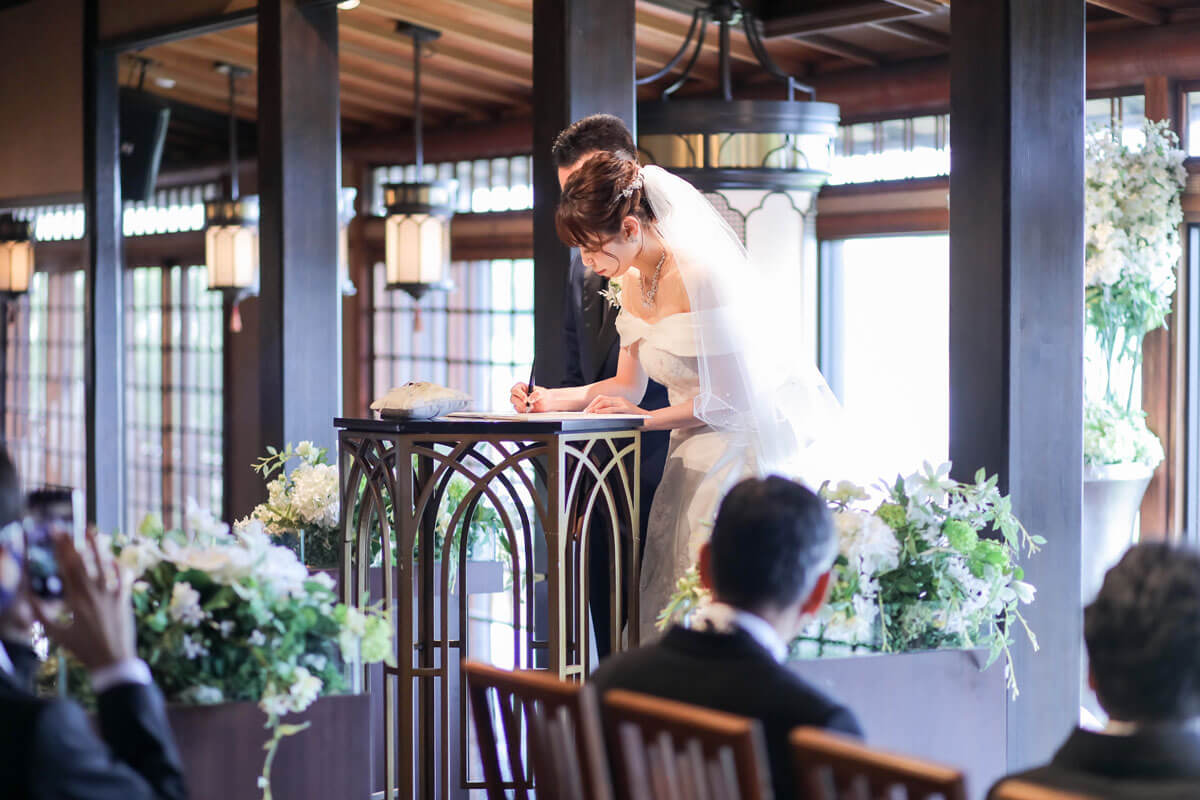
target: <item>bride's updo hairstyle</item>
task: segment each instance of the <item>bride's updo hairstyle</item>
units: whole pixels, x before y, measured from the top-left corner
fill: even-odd
[[[560,239],[569,246],[597,250],[621,232],[623,220],[629,216],[637,217],[643,224],[654,222],[655,218],[645,198],[642,176],[638,162],[606,152],[601,152],[588,158],[566,181],[557,209],[556,228]]]

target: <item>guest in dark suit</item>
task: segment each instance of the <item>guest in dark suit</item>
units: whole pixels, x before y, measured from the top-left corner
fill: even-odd
[[[187,797],[180,757],[173,742],[162,698],[152,683],[147,665],[136,657],[128,581],[119,578],[110,558],[102,558],[93,537],[91,544],[96,559],[107,566],[108,577],[90,575],[73,543],[65,538],[54,543],[64,587],[63,604],[74,620],[67,625],[46,614],[46,608],[28,596],[26,587],[13,587],[17,561],[10,557],[16,548],[12,540],[0,541],[0,571],[8,585],[0,595],[0,673],[0,796],[16,799],[139,800]],[[100,736],[95,733],[84,710],[69,700],[38,698],[33,692],[33,679],[38,663],[29,634],[34,612],[41,618],[49,636],[72,652],[88,669],[97,695]],[[12,523],[21,514],[22,500],[14,467],[0,449],[0,524]],[[10,525],[5,534],[19,537]]]
[[[611,656],[589,679],[601,695],[611,689],[624,689],[758,719],[763,724],[775,797],[797,797],[787,734],[797,726],[815,726],[861,737],[860,726],[852,712],[808,683],[786,666],[787,644],[800,631],[806,619],[824,604],[837,547],[831,516],[824,502],[802,485],[780,477],[744,480],[722,501],[710,541],[700,550],[699,567],[702,584],[711,590],[715,603],[693,613],[689,628],[675,626],[657,643]]]
[[[1110,720],[1103,731],[1074,730],[1047,765],[1011,777],[1091,797],[1119,800],[1177,800],[1200,797],[1200,553],[1159,542],[1134,546],[1107,574],[1095,601],[1084,611],[1084,637],[1089,660],[1090,683]]]
[[[573,251],[570,266],[568,293],[565,298],[564,327],[566,342],[565,386],[582,386],[615,376],[620,348],[615,322],[618,310],[600,294],[606,287],[605,279],[584,266],[578,251]],[[561,185],[580,164],[596,152],[605,151],[636,159],[636,149],[631,133],[620,119],[611,115],[599,114],[584,118],[572,124],[557,137],[552,149]],[[599,659],[606,657],[611,649],[608,634],[611,618],[609,591],[610,558],[606,539],[607,524],[597,524],[590,539],[589,562],[590,603]],[[669,442],[669,430],[643,433],[640,478],[640,536],[645,535],[654,493],[661,479]],[[649,411],[670,405],[665,388],[651,380],[640,406]],[[628,554],[622,554],[626,566],[622,573],[623,578],[629,575]],[[622,595],[627,597],[628,584],[621,587]]]

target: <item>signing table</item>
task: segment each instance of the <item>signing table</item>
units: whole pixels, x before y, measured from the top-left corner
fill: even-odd
[[[483,788],[482,777],[469,768],[467,695],[460,689],[460,661],[469,654],[468,596],[470,523],[480,505],[494,510],[502,523],[498,552],[511,581],[512,662],[516,668],[545,668],[562,678],[583,678],[591,658],[588,615],[588,536],[607,538],[612,629],[606,632],[615,649],[637,645],[637,625],[631,625],[625,643],[619,630],[623,603],[631,620],[638,619],[638,559],[611,558],[614,552],[638,553],[640,420],[575,417],[559,419],[491,420],[443,419],[412,421],[337,419],[344,553],[342,580],[344,602],[356,606],[383,602],[395,618],[397,667],[383,667],[382,690],[372,700],[372,713],[383,717],[384,797],[463,798],[468,788]],[[457,502],[447,500],[452,481]],[[543,584],[548,600],[537,603]],[[628,586],[626,598],[616,589]]]

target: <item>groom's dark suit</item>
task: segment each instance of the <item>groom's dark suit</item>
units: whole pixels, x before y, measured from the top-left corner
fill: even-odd
[[[777,662],[772,654],[740,627],[729,633],[693,630],[678,626],[669,629],[657,643],[613,655],[587,679],[601,697],[611,689],[623,689],[756,719],[762,723],[775,798],[797,798],[788,735],[797,726],[818,727],[855,736],[863,735],[854,713],[802,679],[794,670]]]
[[[573,250],[564,315],[566,343],[565,386],[580,386],[613,377],[616,373],[619,354],[619,339],[615,326],[617,311],[600,293],[605,287],[605,280],[584,265],[578,252]],[[589,564],[590,602],[597,641],[598,656],[602,658],[610,651],[607,633],[610,624],[609,591],[609,554],[603,540],[603,524],[596,527],[599,535],[590,537]],[[647,524],[654,493],[661,479],[669,442],[669,431],[643,433],[640,489],[641,505],[640,533],[644,545]],[[649,411],[669,406],[666,389],[651,380],[640,406]]]
[[[2,643],[13,665],[13,673],[0,669],[0,796],[14,800],[57,800],[64,797],[85,800],[179,800],[187,796],[181,760],[173,742],[162,697],[155,687],[129,683],[117,685],[101,693],[97,700],[101,738],[96,735],[84,710],[69,700],[39,698],[32,693],[32,678],[38,662],[30,649],[17,645]]]

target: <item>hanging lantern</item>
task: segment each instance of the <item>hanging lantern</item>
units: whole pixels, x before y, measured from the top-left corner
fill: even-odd
[[[12,298],[27,292],[35,268],[34,255],[34,240],[31,223],[17,220],[10,215],[0,216],[0,294],[7,298]]]
[[[259,244],[258,229],[259,205],[257,196],[249,196],[234,200],[225,199],[206,202],[205,250],[209,289],[244,291],[257,289],[259,262]]]
[[[240,317],[237,306],[241,299],[257,292],[259,268],[259,202],[256,196],[240,197],[235,104],[237,78],[249,75],[249,70],[229,64],[218,63],[214,69],[228,77],[229,123],[229,193],[223,198],[206,202],[205,250],[209,289],[229,293],[234,297],[230,328],[235,331],[241,330]]]
[[[453,284],[447,280],[450,249],[450,219],[453,213],[454,186],[447,182],[387,184],[383,187],[387,216],[385,227],[385,252],[387,284],[389,288],[402,289],[418,300],[431,290],[450,290]]]
[[[424,168],[421,103],[421,57],[423,43],[439,38],[440,32],[401,21],[397,26],[397,31],[412,38],[414,82],[414,134],[417,182],[385,184],[383,188],[387,217],[385,227],[385,256],[388,288],[403,289],[418,301],[431,290],[450,290],[452,286],[447,277],[450,257],[450,220],[454,212],[455,181],[420,182]]]

